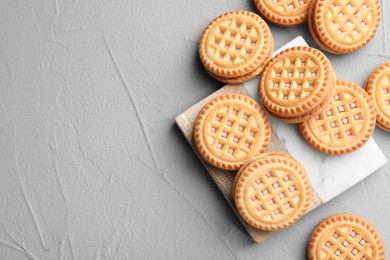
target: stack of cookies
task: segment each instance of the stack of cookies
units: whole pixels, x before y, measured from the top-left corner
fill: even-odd
[[[363,47],[372,39],[376,32],[380,22],[380,5],[379,0],[358,0],[354,1],[346,0],[313,0],[310,6],[308,22],[311,33],[314,39],[320,47],[329,52],[336,54],[343,54],[353,52]]]
[[[265,107],[272,116],[280,120],[290,123],[300,123],[318,114],[330,101],[335,82],[335,74],[329,61],[323,53],[313,48],[307,47],[293,47],[282,52],[275,57],[268,63],[260,77],[259,90],[261,99]]]
[[[202,62],[209,74],[218,80],[226,83],[233,84],[241,83],[257,76],[271,57],[274,45],[271,32],[267,24],[260,16],[248,11],[232,11],[224,14],[216,18],[207,26],[202,35],[199,46],[199,54]]]

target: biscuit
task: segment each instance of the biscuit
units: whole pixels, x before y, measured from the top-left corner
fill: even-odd
[[[316,116],[300,124],[300,130],[307,143],[317,150],[328,154],[335,155],[349,153],[356,150],[365,144],[374,131],[376,115],[374,104],[368,94],[360,87],[354,83],[343,80],[338,80],[330,104],[321,112]]]
[[[384,130],[390,132],[390,61],[389,61],[376,68],[367,80],[365,88],[368,94],[373,101],[376,109],[376,124]]]
[[[316,227],[308,241],[307,249],[308,253],[308,258],[311,260],[328,259],[335,259],[366,260],[371,259],[380,260],[384,260],[384,246],[380,236],[371,224],[366,220],[357,216],[349,214],[337,214],[339,215],[334,215],[324,220]]]
[[[264,17],[269,21],[279,26],[286,27],[291,27],[298,26],[306,22],[308,15],[308,11],[311,0],[254,0],[255,5],[259,12]]]
[[[341,54],[343,53],[339,53],[329,48],[321,42],[313,24],[313,17],[315,12],[315,8],[316,4],[314,3],[318,0],[312,0],[309,8],[308,19],[308,24],[309,30],[313,38],[318,45],[324,50],[331,53],[336,54]]]
[[[301,164],[290,155],[283,153],[272,152],[259,157],[255,158],[243,167],[237,176],[233,192],[236,205],[239,212],[242,217],[247,223],[256,228],[266,231],[279,230],[288,226],[296,222],[307,210],[310,204],[311,198],[311,188],[309,180],[305,171]]]
[[[309,25],[311,22],[311,31],[316,42],[327,51],[337,54],[351,53],[363,47],[374,37],[380,22],[380,5],[379,0],[358,0],[354,1],[346,0],[313,0],[312,5],[309,9]]]
[[[309,118],[314,116],[320,112],[325,105],[329,102],[335,81],[335,75],[330,62],[323,53],[311,47],[302,46],[290,48],[280,53],[269,62],[261,74],[259,85],[259,90],[261,99],[265,107],[272,116],[289,123],[295,123],[302,122]]]
[[[248,11],[239,10],[226,13],[216,18],[207,26],[202,35],[199,45],[199,53],[201,61],[208,72],[215,78],[226,83],[241,83],[257,76],[261,71],[261,69],[271,57],[274,44],[271,32],[265,21],[258,15]]]
[[[196,146],[201,156],[213,166],[227,170],[237,170],[249,159],[259,153],[264,153],[270,140],[271,130],[271,126],[265,112],[261,106],[250,97],[238,94],[226,94],[215,98],[207,104],[200,112],[195,123],[194,136]]]

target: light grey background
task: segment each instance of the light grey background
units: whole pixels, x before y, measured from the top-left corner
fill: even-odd
[[[388,215],[390,208],[390,164],[329,203],[309,214],[293,226],[279,233],[262,245],[253,244],[251,240],[174,123],[174,117],[223,85],[210,77],[203,69],[197,54],[197,46],[202,30],[214,18],[224,12],[237,9],[256,11],[250,0],[166,1],[105,0],[87,1],[63,0],[2,0],[0,6],[0,252],[1,259],[252,259],[304,259],[306,243],[311,231],[320,220],[332,214],[342,212],[356,213],[368,219],[382,235],[386,249],[390,248],[390,229]],[[373,69],[390,58],[389,16],[383,17],[381,26],[373,41],[365,48],[351,55],[339,56],[328,55],[335,69],[338,78],[350,80],[362,85]],[[306,26],[293,29],[285,29],[271,26],[276,49],[301,33],[310,44],[315,46]],[[373,137],[390,160],[389,134],[377,128]],[[389,14],[389,2],[382,0],[382,14]]]

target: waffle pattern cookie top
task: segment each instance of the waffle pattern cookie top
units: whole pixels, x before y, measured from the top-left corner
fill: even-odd
[[[367,93],[359,86],[351,82],[339,80],[336,84],[331,103],[318,115],[300,124],[300,129],[306,141],[316,149],[327,154],[342,154],[351,152],[361,147],[369,138],[374,130],[375,122],[375,108],[373,103]]]
[[[333,89],[334,79],[334,72],[328,59],[319,51],[313,48],[307,47],[293,47],[282,52],[272,59],[265,68],[261,76],[259,86],[260,96],[265,106],[270,113],[278,117],[287,118],[295,117],[306,114],[315,109],[324,101]]]
[[[254,159],[241,171],[236,180],[234,195],[235,202],[239,212],[243,219],[251,225],[262,230],[278,230],[286,227],[297,221],[306,211],[310,203],[311,195],[311,187],[306,173],[303,167],[293,158],[287,154],[279,153],[270,153]]]
[[[376,32],[380,21],[380,5],[379,0],[317,0],[315,4],[313,19],[318,38],[323,44],[336,53],[349,53],[361,48],[371,40]]]
[[[380,66],[372,73],[367,81],[365,89],[373,101],[374,102],[377,114],[377,125],[386,131],[390,131],[390,60]]]
[[[311,0],[254,0],[255,5],[259,11],[266,19],[275,24],[280,26],[287,27],[291,27],[300,25],[306,22],[308,14],[308,10]]]
[[[199,46],[199,52],[201,60],[207,70],[212,74],[220,78],[236,78],[252,72],[267,61],[271,56],[273,45],[273,39],[269,27],[261,17],[253,13],[246,11],[232,11],[224,14],[218,17],[207,26],[201,38]]]
[[[308,242],[308,255],[310,260],[329,259],[370,260],[368,259],[383,260],[384,258],[384,245],[377,231],[365,220],[357,216],[346,214],[338,214],[330,217],[322,221],[316,228],[312,234]]]
[[[257,102],[247,96],[236,94],[227,94],[218,97],[209,102],[200,112],[196,121],[194,134],[196,146],[204,159],[216,167],[228,170],[238,170],[243,164],[247,160],[256,154],[265,152],[267,146],[270,140],[271,127],[265,112]]]

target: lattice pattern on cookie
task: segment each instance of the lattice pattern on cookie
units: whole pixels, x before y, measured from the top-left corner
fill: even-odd
[[[244,22],[240,20],[240,16],[235,18],[226,19],[220,23],[211,36],[208,51],[213,60],[230,64],[237,64],[246,61],[251,56],[252,52],[259,40],[261,36],[253,24],[248,21]]]
[[[213,118],[208,132],[206,130],[207,139],[211,145],[211,149],[218,153],[222,152],[226,155],[231,157],[238,158],[251,153],[251,146],[255,141],[256,135],[260,134],[261,129],[252,112],[229,105],[220,107],[211,115]]]
[[[362,113],[364,109],[360,107],[361,104],[356,96],[352,95],[350,91],[344,90],[338,90],[333,96],[331,103],[327,107],[327,108],[314,118],[315,122],[315,127],[318,127],[313,131],[318,131],[318,136],[320,140],[327,141],[335,145],[344,143],[346,139],[350,139],[354,140],[355,136],[358,136],[360,131],[364,125],[364,114]]]
[[[382,111],[388,116],[390,116],[390,72],[386,74],[388,75],[384,75],[380,81],[378,90],[380,93],[380,95],[378,95],[382,98],[379,98],[378,102],[382,102]]]
[[[268,0],[271,4],[275,10],[282,12],[287,12],[296,11],[296,9],[308,8],[307,7],[311,1],[308,0]]]
[[[367,241],[367,237],[364,232],[357,228],[352,226],[340,226],[335,228],[333,232],[325,241],[325,242],[319,245],[321,251],[326,254],[326,259],[331,259],[335,258],[340,259],[363,259],[367,260],[373,258],[372,254],[373,250],[369,250],[372,246],[370,241]]]
[[[289,216],[290,211],[296,211],[302,201],[301,200],[301,184],[299,183],[291,172],[283,170],[271,170],[271,171],[252,181],[246,184],[251,186],[249,195],[251,204],[250,206],[256,209],[257,217],[258,219],[262,219],[266,221],[276,221],[283,220]]]
[[[333,32],[336,37],[338,37],[334,39],[343,44],[355,43],[360,41],[364,38],[368,36],[371,29],[375,22],[374,17],[375,6],[372,0],[332,0],[327,2],[328,6],[324,15],[324,21],[329,31]]]
[[[317,80],[319,76],[319,68],[317,63],[312,58],[286,57],[273,65],[270,69],[268,73],[271,73],[271,84],[268,88],[269,95],[280,100],[300,100],[312,94],[315,88],[318,83]]]

